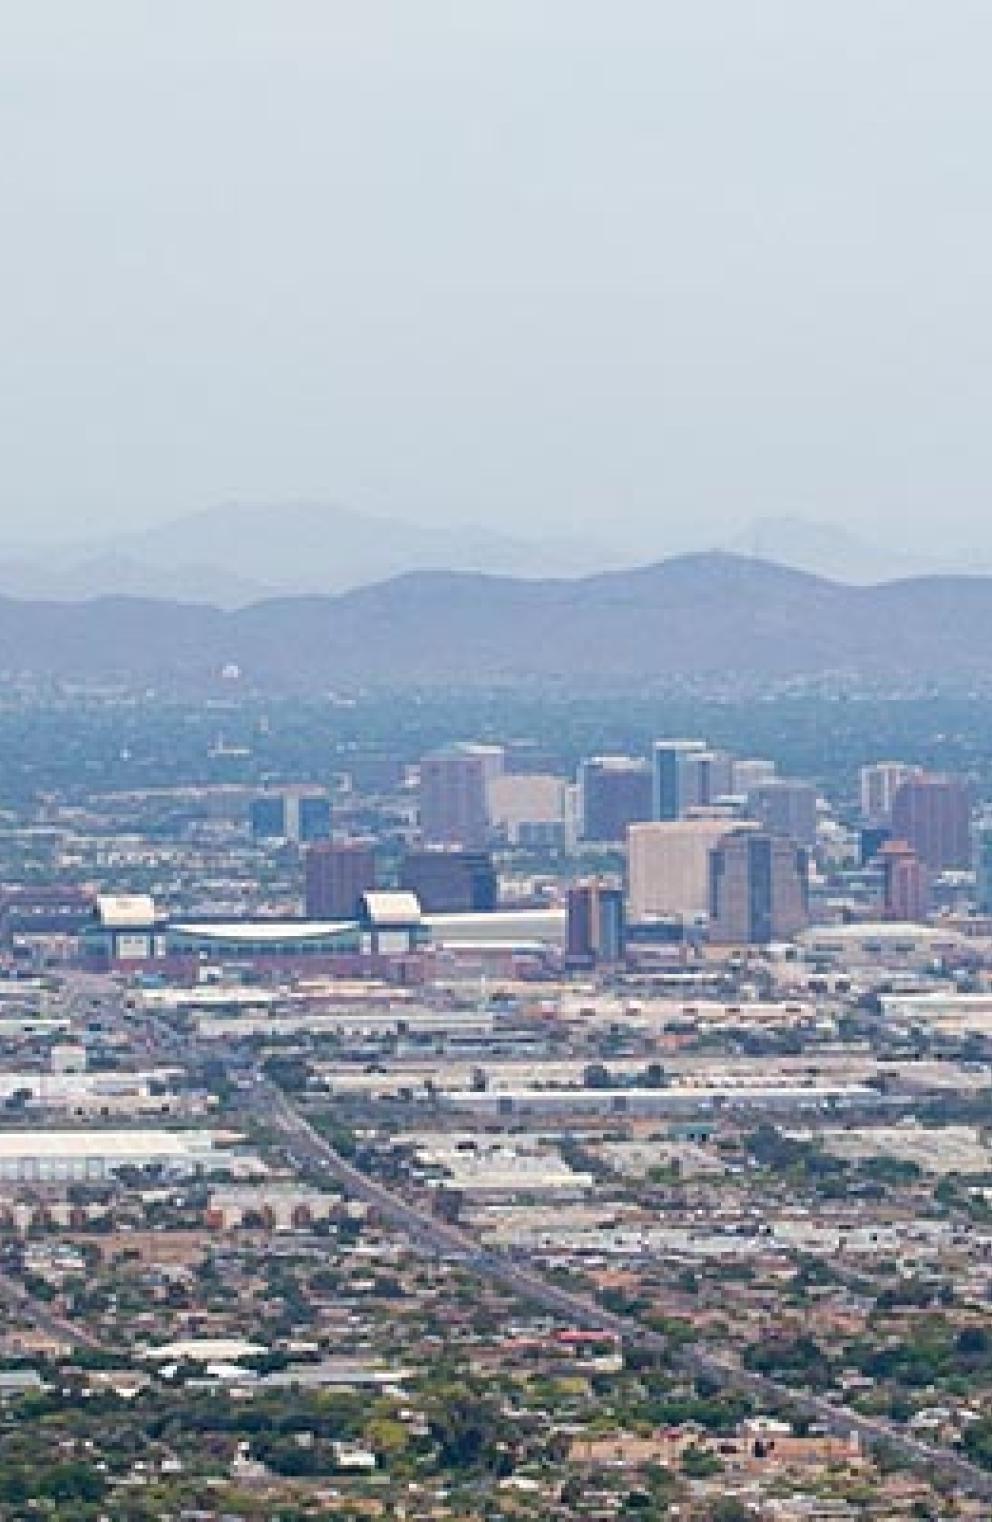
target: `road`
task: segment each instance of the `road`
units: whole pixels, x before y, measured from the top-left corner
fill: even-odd
[[[442,1256],[546,1309],[565,1316],[579,1326],[617,1336],[629,1346],[673,1360],[689,1374],[749,1392],[763,1402],[784,1405],[843,1439],[854,1434],[865,1447],[888,1447],[909,1464],[940,1475],[971,1495],[992,1500],[992,1476],[952,1451],[924,1443],[888,1421],[867,1416],[835,1402],[744,1369],[731,1357],[696,1348],[673,1351],[670,1341],[631,1317],[611,1312],[588,1297],[565,1289],[501,1252],[486,1249],[466,1233],[410,1203],[344,1158],[322,1137],[276,1085],[259,1074],[251,1089],[252,1107],[280,1135],[290,1155],[324,1172],[349,1195],[367,1204],[417,1245]]]
[[[843,1405],[745,1369],[730,1356],[698,1348],[673,1350],[668,1339],[631,1317],[611,1312],[588,1297],[569,1290],[502,1252],[485,1248],[467,1233],[408,1201],[345,1158],[310,1124],[285,1093],[245,1056],[227,1053],[245,1083],[245,1107],[279,1134],[289,1156],[323,1173],[350,1196],[367,1204],[419,1249],[464,1265],[470,1271],[582,1327],[616,1336],[629,1346],[673,1360],[690,1375],[749,1392],[762,1402],[784,1406],[817,1423],[832,1434],[845,1438],[854,1434],[865,1447],[887,1447],[911,1465],[942,1476],[968,1494],[992,1501],[992,1476],[950,1450],[924,1443],[888,1421],[866,1416]],[[85,978],[75,983],[74,996],[102,1006],[102,1014],[144,1029],[148,1051],[182,1063],[190,1070],[216,1060],[217,1052],[177,1032],[165,1018],[127,1012],[121,989],[105,979]]]
[[[92,1350],[103,1350],[103,1345],[98,1338],[83,1326],[51,1309],[45,1302],[31,1295],[20,1282],[5,1274],[0,1274],[0,1304],[53,1339],[72,1348],[84,1348]]]

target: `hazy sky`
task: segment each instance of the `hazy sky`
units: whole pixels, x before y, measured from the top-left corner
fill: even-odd
[[[324,499],[436,521],[475,520],[528,531],[605,533],[651,550],[717,540],[759,515],[826,517],[917,544],[992,542],[988,508],[992,478],[992,173],[992,6],[985,0],[166,0],[8,0],[0,9],[0,444],[4,539],[155,520],[224,500]]]

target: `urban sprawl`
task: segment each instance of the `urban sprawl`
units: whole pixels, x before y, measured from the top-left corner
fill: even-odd
[[[567,727],[567,704],[549,705],[540,734],[520,734],[518,711],[463,712],[456,697],[398,705],[358,697],[269,707],[223,692],[189,711],[121,693],[8,695],[0,715],[5,780],[0,832],[0,1516],[151,1519],[678,1519],[682,1522],[919,1522],[992,1517],[992,817],[981,745],[952,714],[938,728],[925,698],[908,699],[877,744],[869,714],[816,695],[804,769],[788,694],[735,718],[740,744],[655,719],[633,744],[608,703]],[[701,716],[725,731],[731,720],[713,703]]]

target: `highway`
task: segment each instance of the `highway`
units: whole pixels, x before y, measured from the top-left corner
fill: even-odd
[[[992,1501],[992,1476],[955,1452],[925,1443],[885,1419],[868,1417],[839,1403],[742,1368],[731,1356],[700,1348],[673,1349],[668,1339],[629,1316],[613,1313],[588,1297],[566,1289],[503,1252],[485,1248],[469,1234],[414,1205],[345,1158],[310,1124],[284,1092],[243,1054],[228,1052],[230,1065],[244,1083],[243,1108],[267,1124],[279,1136],[290,1159],[323,1173],[349,1196],[368,1205],[420,1250],[453,1262],[548,1311],[564,1316],[577,1326],[614,1335],[631,1347],[672,1360],[688,1374],[751,1393],[762,1402],[785,1407],[844,1439],[854,1434],[865,1447],[887,1447],[909,1464],[940,1475],[970,1495]],[[123,990],[104,978],[74,978],[73,999],[99,1007],[103,1016],[143,1029],[148,1051],[191,1069],[216,1060],[217,1052],[180,1034],[165,1018],[127,1012]],[[53,1331],[86,1343],[89,1338],[58,1318],[50,1318]],[[32,1301],[32,1313],[38,1321],[45,1308]],[[0,1296],[16,1287],[0,1283]]]
[[[786,1406],[836,1436],[847,1438],[854,1434],[865,1447],[887,1447],[911,1465],[943,1476],[968,1494],[992,1501],[992,1476],[954,1452],[922,1442],[885,1419],[869,1417],[837,1403],[745,1369],[728,1356],[696,1348],[673,1351],[670,1341],[631,1317],[613,1313],[587,1297],[565,1289],[501,1252],[484,1248],[468,1234],[413,1205],[344,1158],[324,1139],[274,1083],[258,1073],[251,1089],[251,1107],[281,1136],[289,1154],[328,1175],[346,1194],[367,1204],[385,1221],[402,1231],[415,1245],[455,1262],[549,1311],[566,1316],[578,1326],[615,1335],[629,1346],[673,1360],[688,1373],[748,1392],[763,1402]]]

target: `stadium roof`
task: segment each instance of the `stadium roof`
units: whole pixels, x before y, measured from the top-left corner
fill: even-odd
[[[318,921],[297,919],[288,921],[248,919],[231,921],[180,922],[170,926],[174,934],[200,940],[213,940],[220,944],[227,942],[246,943],[285,943],[293,941],[318,940],[334,937],[357,929],[356,921]]]
[[[136,894],[134,895],[98,895],[96,902],[96,915],[102,925],[110,929],[145,928],[155,923],[156,913],[154,900],[150,895]]]
[[[415,893],[407,891],[372,891],[364,894],[362,898],[363,909],[370,923],[378,927],[403,927],[421,923],[421,905]]]

